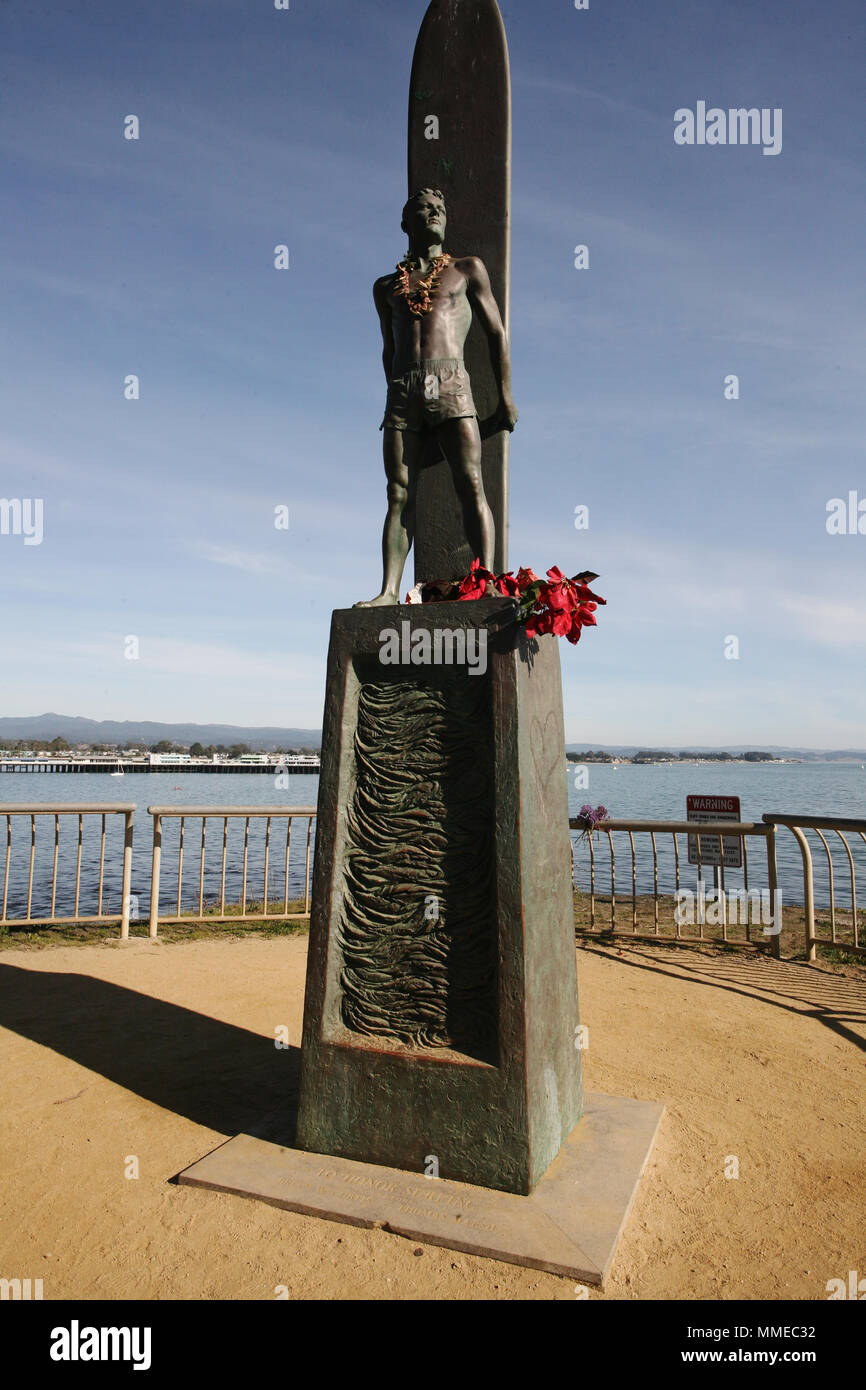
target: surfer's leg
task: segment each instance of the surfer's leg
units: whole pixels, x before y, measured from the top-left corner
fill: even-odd
[[[371,601],[360,602],[354,606],[383,606],[399,603],[399,590],[405,564],[414,536],[418,462],[421,450],[421,436],[415,431],[397,429],[386,425],[383,438],[383,455],[387,481],[388,509],[383,530],[382,546],[383,564],[383,580],[381,592]]]
[[[479,558],[483,567],[492,570],[494,559],[495,527],[493,516],[485,495],[481,464],[482,446],[477,418],[473,416],[446,420],[439,427],[438,436],[451,469],[456,489],[463,511],[465,531],[474,557]]]

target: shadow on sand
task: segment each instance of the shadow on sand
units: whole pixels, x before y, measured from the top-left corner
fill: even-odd
[[[823,972],[801,962],[777,961],[765,956],[750,958],[681,954],[675,946],[657,955],[655,945],[617,940],[599,951],[597,944],[587,942],[586,949],[610,959],[612,950],[627,949],[629,955],[615,958],[617,963],[677,979],[739,994],[821,1023],[841,1039],[866,1052],[866,981]],[[862,1033],[850,1025],[862,1025]]]
[[[185,1008],[87,975],[27,969],[0,964],[0,1025],[59,1053],[151,1102],[221,1134],[232,1135],[242,1131],[290,1143],[297,1100],[300,1048],[276,1049],[273,1036],[262,1036]]]

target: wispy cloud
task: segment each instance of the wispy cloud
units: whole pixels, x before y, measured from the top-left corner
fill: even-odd
[[[866,647],[866,608],[843,600],[818,598],[806,594],[794,596],[788,593],[775,594],[775,602],[778,608],[790,616],[791,626],[795,628],[801,640],[842,649]]]
[[[287,573],[286,565],[277,557],[261,552],[247,551],[223,544],[200,540],[192,546],[194,554],[210,563],[235,569],[254,575],[278,575]]]

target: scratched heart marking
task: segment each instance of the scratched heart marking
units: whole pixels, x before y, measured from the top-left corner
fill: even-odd
[[[530,747],[537,780],[544,790],[559,768],[561,750],[558,719],[554,711],[549,711],[543,725],[537,716],[533,718],[530,731]]]

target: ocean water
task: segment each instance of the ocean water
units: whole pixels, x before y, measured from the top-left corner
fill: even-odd
[[[569,804],[571,816],[585,803],[606,806],[610,819],[685,820],[687,795],[739,795],[743,822],[760,822],[764,814],[799,814],[866,819],[866,769],[859,763],[776,763],[764,764],[587,764],[588,789],[577,789],[573,765],[569,770]],[[784,903],[803,903],[803,873],[801,852],[790,830],[778,827],[776,853],[778,881]],[[846,851],[836,834],[827,833],[837,905],[851,906],[850,869]],[[824,907],[830,902],[827,852],[814,832],[806,832],[813,853],[815,905]],[[672,893],[676,877],[671,835],[656,836],[659,891]],[[652,891],[654,874],[652,846],[648,835],[635,836],[638,893]],[[631,853],[627,834],[614,837],[617,894],[631,893]],[[768,887],[766,849],[759,840],[747,840],[749,888]],[[866,908],[866,843],[856,835],[848,834],[861,906]],[[596,835],[596,887],[604,892],[610,889],[610,856],[606,836]],[[698,868],[687,864],[686,836],[679,837],[680,886],[695,888]],[[576,878],[579,888],[588,887],[589,855],[585,845],[579,842],[576,857]],[[745,882],[741,871],[725,870],[725,888],[741,888]]]
[[[316,807],[319,776],[304,774],[286,776],[287,788],[278,790],[273,776],[258,774],[197,774],[174,768],[168,774],[129,773],[117,778],[107,774],[0,774],[0,804],[135,804],[132,879],[133,915],[146,919],[149,913],[153,833],[147,806],[266,806],[275,813],[293,806]],[[31,818],[17,815],[12,818],[12,849],[8,882],[8,916],[24,916],[28,890]],[[54,847],[54,818],[37,816],[31,916],[49,915]],[[97,909],[101,824],[98,815],[84,818],[79,914],[95,914]],[[103,910],[120,915],[122,893],[123,816],[110,816],[106,822]],[[72,915],[78,829],[76,817],[60,817],[56,915]],[[198,909],[201,853],[201,818],[185,824],[181,910],[192,912]],[[163,915],[177,908],[179,821],[167,820],[164,825],[159,909]],[[228,820],[226,864],[226,903],[239,903],[243,889],[244,819]],[[265,820],[251,820],[247,850],[246,901],[262,901],[265,861]],[[284,899],[286,821],[272,821],[268,868],[268,900]],[[205,901],[218,900],[221,888],[222,821],[208,821],[204,882]],[[295,820],[289,862],[289,897],[296,900],[304,894],[307,822]],[[0,815],[0,895],[3,890],[7,833],[5,816]]]
[[[585,803],[606,806],[612,819],[685,820],[687,794],[739,795],[745,821],[760,821],[764,813],[789,813],[866,818],[866,770],[858,763],[781,763],[777,764],[631,765],[587,764],[588,788],[575,786],[575,764],[563,769],[571,816]],[[148,805],[264,806],[275,813],[292,806],[316,806],[319,777],[306,774],[289,776],[286,789],[277,789],[273,776],[257,774],[211,775],[179,770],[166,774],[126,774],[122,779],[103,774],[0,774],[0,804],[136,803],[132,887],[140,918],[149,911],[152,830]],[[12,818],[7,898],[9,915],[23,915],[27,896],[31,829],[29,816]],[[48,914],[54,845],[54,818],[38,816],[31,912],[35,917]],[[58,915],[72,913],[78,821],[61,818],[56,909]],[[777,842],[778,879],[786,902],[803,902],[801,854],[791,833],[780,827]],[[100,847],[98,818],[86,818],[83,838],[80,913],[95,912]],[[111,818],[106,827],[105,909],[120,914],[122,817]],[[198,908],[201,820],[186,823],[181,907],[188,912]],[[178,822],[166,821],[164,830],[161,884],[161,911],[172,910],[177,901]],[[264,883],[264,820],[251,822],[247,854],[247,897],[261,900]],[[228,821],[226,889],[228,901],[240,901],[242,881],[243,820]],[[268,874],[268,898],[280,900],[284,895],[285,821],[272,821]],[[209,822],[204,878],[205,900],[219,897],[223,823]],[[307,824],[295,821],[289,867],[289,898],[303,896]],[[836,836],[830,836],[837,902],[850,903],[850,874],[846,852]],[[649,836],[635,836],[637,891],[652,891],[654,870]],[[656,871],[661,892],[673,891],[674,863],[671,836],[657,836]],[[622,897],[631,893],[631,858],[628,836],[615,836],[616,889]],[[826,851],[812,834],[817,905],[829,901]],[[606,836],[595,836],[596,887],[601,893],[610,889],[610,858]],[[849,834],[862,907],[866,907],[866,843]],[[758,841],[749,850],[749,886],[767,886],[765,851]],[[577,839],[575,864],[578,887],[588,887],[589,852],[586,843]],[[686,863],[686,839],[679,839],[680,883],[693,887],[698,870]],[[5,870],[6,821],[0,816],[0,894]],[[742,873],[726,872],[726,887],[742,886]]]

